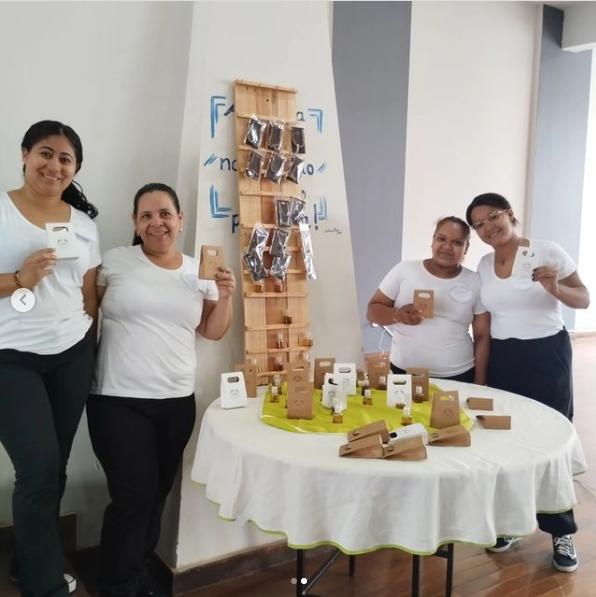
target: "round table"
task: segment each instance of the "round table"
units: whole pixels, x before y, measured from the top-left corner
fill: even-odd
[[[559,412],[527,398],[487,387],[437,379],[432,381],[444,390],[458,390],[462,406],[468,396],[494,398],[494,412],[467,410],[472,418],[477,414],[507,414],[512,416],[512,430],[487,430],[476,421],[471,431],[472,447],[427,447],[428,459],[419,462],[345,458],[338,457],[339,446],[347,441],[345,434],[303,434],[287,432],[261,423],[259,416],[263,397],[249,400],[247,408],[222,410],[217,399],[207,410],[203,418],[191,478],[206,486],[206,497],[219,504],[219,515],[226,519],[254,522],[262,530],[284,534],[290,547],[303,550],[322,544],[334,545],[347,554],[358,554],[385,547],[397,548],[414,554],[429,555],[446,543],[463,542],[487,546],[494,544],[498,535],[526,535],[536,531],[536,512],[563,512],[576,505],[573,476],[587,469],[582,448],[574,427]]]

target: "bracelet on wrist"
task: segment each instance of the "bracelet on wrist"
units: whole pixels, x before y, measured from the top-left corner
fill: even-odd
[[[17,289],[22,289],[23,287],[19,279],[19,270],[18,270],[14,272],[13,276],[15,284],[17,287]]]

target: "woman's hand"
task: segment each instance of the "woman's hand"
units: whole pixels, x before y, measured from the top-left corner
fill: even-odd
[[[533,281],[539,282],[543,286],[545,290],[556,298],[559,298],[559,292],[558,271],[554,267],[542,266],[533,270]]]
[[[417,325],[421,323],[424,318],[419,310],[415,308],[413,304],[407,304],[399,308],[394,308],[394,320],[396,323],[400,323],[408,325]]]
[[[219,295],[219,298],[229,298],[234,292],[236,285],[234,274],[230,268],[220,267],[218,272],[216,274],[215,283],[217,287]]]
[[[54,267],[56,262],[55,253],[55,249],[43,249],[35,252],[26,258],[18,273],[18,280],[22,287],[32,290],[40,281],[44,277],[52,273]]]

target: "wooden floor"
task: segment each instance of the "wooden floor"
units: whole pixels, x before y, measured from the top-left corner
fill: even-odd
[[[580,530],[576,536],[576,547],[581,561],[577,572],[571,574],[559,573],[551,567],[552,550],[549,536],[538,532],[520,542],[506,554],[489,554],[480,548],[463,545],[456,545],[453,597],[523,597],[554,596],[596,597],[596,470],[591,469],[576,480],[576,490],[579,503],[575,511]],[[396,550],[380,550],[372,554],[356,557],[356,575],[349,577],[347,557],[341,556],[312,591],[312,595],[323,597],[395,597],[410,595],[411,557]],[[574,341],[575,421],[589,464],[596,460],[596,398],[593,391],[596,387],[596,338],[581,338]],[[286,564],[189,593],[184,597],[294,597],[296,588],[291,581],[295,574],[294,565]],[[427,597],[444,595],[445,560],[435,557],[423,558],[422,581],[422,596]],[[90,592],[83,590],[79,597],[97,596],[88,562],[80,572]],[[0,574],[0,597],[18,597],[18,593],[6,578],[5,574]],[[318,562],[316,558],[307,562],[307,576],[317,567]],[[6,569],[7,555],[0,552],[0,567]]]

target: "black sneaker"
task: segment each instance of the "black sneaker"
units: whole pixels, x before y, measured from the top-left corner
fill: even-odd
[[[566,535],[559,537],[552,537],[553,547],[553,556],[552,565],[558,570],[562,572],[574,572],[578,567],[578,560],[573,541],[573,535]]]
[[[77,590],[77,580],[71,575],[67,573],[64,573],[64,580],[68,588],[69,595],[73,593]],[[19,583],[19,577],[18,572],[15,565],[11,565],[9,571],[9,577],[12,582],[18,585]]]
[[[521,540],[521,537],[505,536],[503,537],[499,537],[494,545],[486,548],[487,551],[494,553],[501,553],[509,550],[513,545]]]

